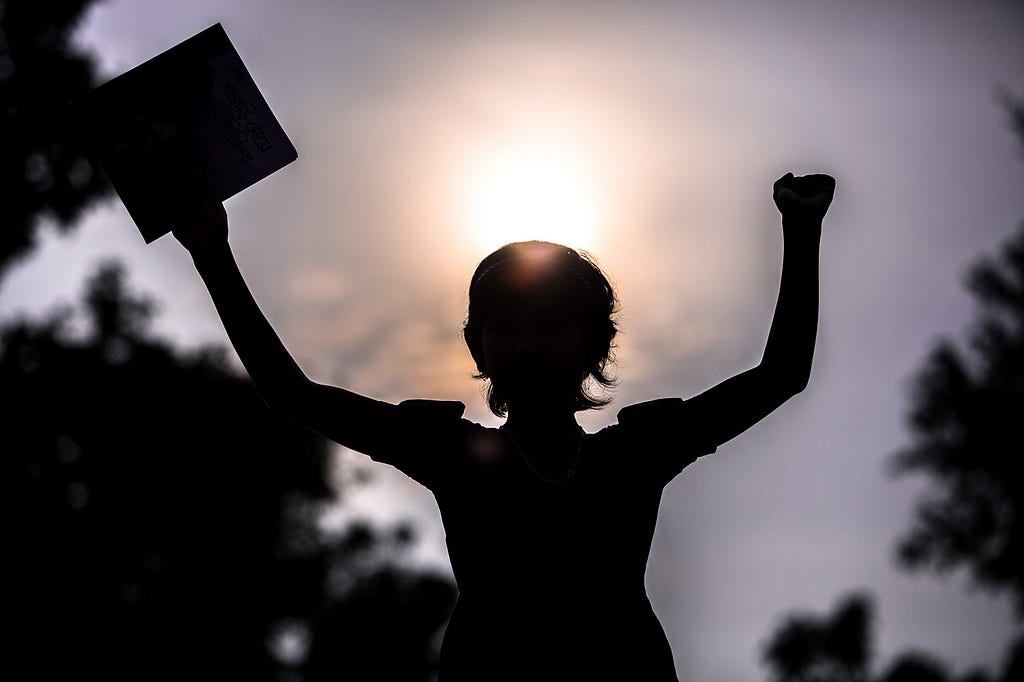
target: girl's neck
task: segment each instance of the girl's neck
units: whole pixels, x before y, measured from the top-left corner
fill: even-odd
[[[583,433],[575,419],[575,414],[572,410],[517,411],[510,408],[508,421],[500,428],[510,435],[517,450],[536,475],[549,482],[560,482],[573,477],[582,444]]]

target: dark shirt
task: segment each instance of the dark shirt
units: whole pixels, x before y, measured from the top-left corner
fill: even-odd
[[[470,680],[612,679],[677,681],[670,645],[646,595],[644,578],[663,487],[697,457],[714,452],[718,444],[701,440],[699,424],[690,423],[686,401],[676,398],[636,404],[619,410],[618,423],[582,437],[574,474],[556,483],[539,476],[507,433],[462,419],[463,403],[414,400],[396,406],[392,437],[361,450],[376,460],[393,465],[432,491],[438,504],[459,595],[443,640],[438,682]]]

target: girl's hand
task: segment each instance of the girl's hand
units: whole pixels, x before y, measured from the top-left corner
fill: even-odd
[[[227,242],[228,232],[227,215],[222,203],[205,193],[189,193],[181,196],[181,201],[175,208],[174,226],[171,234],[194,256],[199,255],[222,246]]]
[[[796,177],[792,173],[788,173],[775,182],[773,188],[773,196],[775,203],[783,217],[783,221],[821,223],[833,198],[836,183],[834,178],[825,174],[816,174]]]

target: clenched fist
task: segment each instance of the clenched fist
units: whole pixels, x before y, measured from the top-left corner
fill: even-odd
[[[818,223],[822,221],[833,198],[836,182],[834,178],[825,174],[816,174],[801,176],[795,176],[790,172],[775,181],[773,188],[773,198],[785,222]]]

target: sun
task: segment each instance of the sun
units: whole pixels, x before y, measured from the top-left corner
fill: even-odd
[[[601,215],[599,196],[590,168],[581,154],[575,153],[564,144],[534,142],[511,145],[485,156],[470,168],[464,196],[466,226],[478,245],[486,249],[494,249],[510,242],[537,239],[559,243],[575,248],[587,248],[595,239]]]

